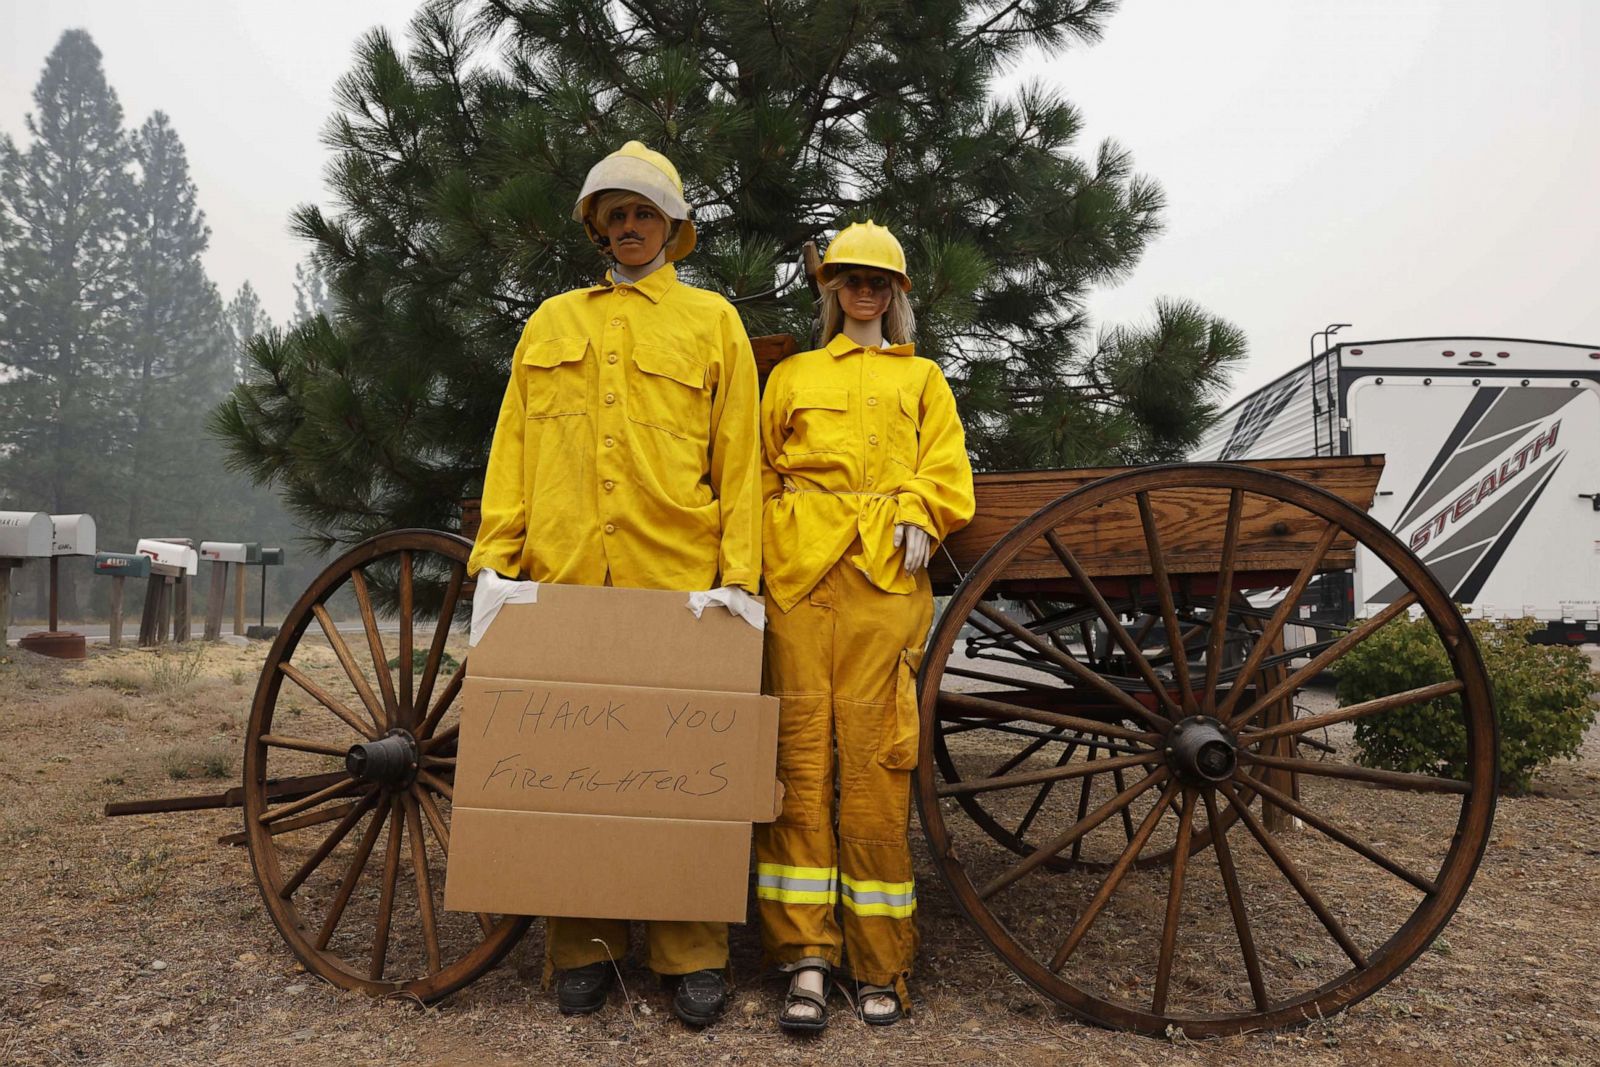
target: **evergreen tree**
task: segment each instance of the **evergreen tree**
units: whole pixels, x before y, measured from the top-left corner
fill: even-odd
[[[224,322],[228,333],[234,371],[233,378],[235,383],[245,381],[248,369],[248,346],[252,338],[271,329],[273,324],[264,310],[258,295],[249,281],[245,281],[225,309]]]
[[[235,382],[233,351],[223,320],[223,306],[201,260],[210,236],[188,169],[184,148],[165,114],[158,111],[145,122],[132,141],[137,174],[130,194],[130,235],[126,253],[133,280],[128,309],[130,341],[123,373],[127,378],[127,474],[138,490],[129,495],[126,534],[140,537],[149,518],[171,515],[197,520],[219,503],[210,492],[208,472],[197,469],[195,450],[183,446],[204,431],[198,413],[211,409]]]
[[[910,253],[921,353],[940,359],[956,388],[977,460],[988,467],[1145,460],[1181,453],[1213,414],[1209,401],[1243,347],[1239,332],[1190,304],[1164,303],[1153,326],[1092,334],[1083,306],[1092,287],[1122,279],[1160,228],[1161,193],[1113,143],[1075,155],[1081,119],[1071,104],[1035,87],[996,98],[993,85],[1005,62],[1032,45],[1056,49],[1098,37],[1112,0],[931,1],[914,5],[853,0],[627,0],[479,0],[424,5],[404,53],[380,30],[363,39],[328,130],[337,216],[304,206],[294,217],[338,299],[335,322],[314,318],[252,346],[253,371],[214,420],[242,468],[285,487],[290,504],[329,545],[398,525],[449,526],[457,499],[476,493],[511,353],[524,320],[545,296],[595,281],[604,265],[568,213],[587,168],[626,139],[638,138],[676,161],[695,209],[701,247],[681,266],[688,279],[733,297],[753,334],[786,330],[808,339],[814,309],[797,267],[801,245],[868,216],[895,229]]]
[[[97,486],[82,475],[104,468],[105,433],[117,408],[113,385],[125,352],[129,273],[122,253],[127,227],[129,145],[122,129],[122,109],[104,77],[99,50],[84,31],[66,31],[49,56],[33,97],[37,110],[25,119],[33,143],[23,152],[9,136],[0,135],[0,325],[0,487],[9,506],[58,513],[95,509]]]
[[[332,303],[326,280],[314,261],[309,259],[296,265],[294,289],[294,321],[299,322],[320,314],[329,315],[332,311]]]

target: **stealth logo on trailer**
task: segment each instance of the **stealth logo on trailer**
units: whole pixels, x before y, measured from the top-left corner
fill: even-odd
[[[1531,389],[1488,387],[1478,390],[1418,484],[1394,528],[1403,537],[1409,527],[1408,543],[1457,602],[1469,603],[1475,600],[1567,454],[1556,450],[1563,420],[1550,419],[1581,393],[1581,389]],[[1406,591],[1397,579],[1368,599],[1369,603],[1388,604]]]
[[[1247,457],[1266,429],[1284,409],[1297,390],[1301,380],[1296,376],[1275,389],[1264,390],[1249,399],[1234,425],[1228,441],[1217,458],[1223,461]]]

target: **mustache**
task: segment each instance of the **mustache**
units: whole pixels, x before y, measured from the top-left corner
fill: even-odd
[[[639,232],[631,231],[625,231],[619,235],[618,240],[629,240],[641,241],[645,240]]]

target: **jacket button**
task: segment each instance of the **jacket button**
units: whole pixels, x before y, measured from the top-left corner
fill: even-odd
[[[603,485],[606,492],[612,492],[616,486],[613,480],[604,480]]]
[[[875,433],[871,435],[869,435],[868,440],[869,444],[875,446],[878,442],[878,437]]]
[[[614,446],[615,442],[614,438],[608,434],[604,439],[604,443],[608,448]]]
[[[865,480],[866,484],[870,486],[870,485],[874,484],[874,477],[869,475]]]
[[[609,391],[605,396],[605,404],[614,404],[615,400],[615,394]]]
[[[607,523],[604,527],[604,531],[608,534],[613,534],[617,531],[615,525],[611,523]]]
[[[607,362],[610,364],[614,364],[618,362],[618,357],[616,353],[612,353],[607,356]]]
[[[877,398],[875,396],[867,397],[867,404],[870,406],[876,406],[878,402]]]
[[[619,318],[614,318],[610,321],[612,326],[619,326],[622,324],[622,320]]]

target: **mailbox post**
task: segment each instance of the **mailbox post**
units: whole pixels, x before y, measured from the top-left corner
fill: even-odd
[[[4,648],[10,622],[11,602],[11,573],[31,558],[44,558],[52,556],[53,540],[53,526],[48,514],[41,512],[0,512],[0,648]]]
[[[50,516],[52,535],[50,557],[49,630],[28,634],[19,640],[19,647],[41,654],[64,659],[81,659],[86,657],[86,643],[83,633],[58,631],[59,563],[63,556],[95,556],[96,527],[92,516],[85,514]]]
[[[162,644],[170,633],[173,640],[186,642],[189,638],[189,618],[187,598],[187,578],[197,573],[199,556],[188,539],[147,538],[137,541],[136,552],[151,559],[151,578],[140,630],[140,645]]]
[[[127,578],[149,578],[151,574],[151,557],[137,554],[98,552],[95,561],[95,573],[111,577],[113,583],[110,601],[110,620],[109,647],[118,649],[121,645],[123,622],[124,584]]]
[[[252,638],[267,639],[276,636],[278,628],[266,626],[264,622],[266,570],[267,566],[282,566],[285,562],[285,550],[281,547],[258,547],[258,557],[252,561],[260,564],[261,568],[260,607],[259,624],[249,627],[248,636]]]
[[[243,579],[246,565],[259,557],[261,547],[255,543],[245,543],[202,541],[200,548],[200,558],[212,561],[212,569],[204,627],[204,639],[208,641],[220,640],[222,616],[227,596],[227,577],[230,563],[235,569],[235,620],[234,631],[237,635],[243,628]]]

